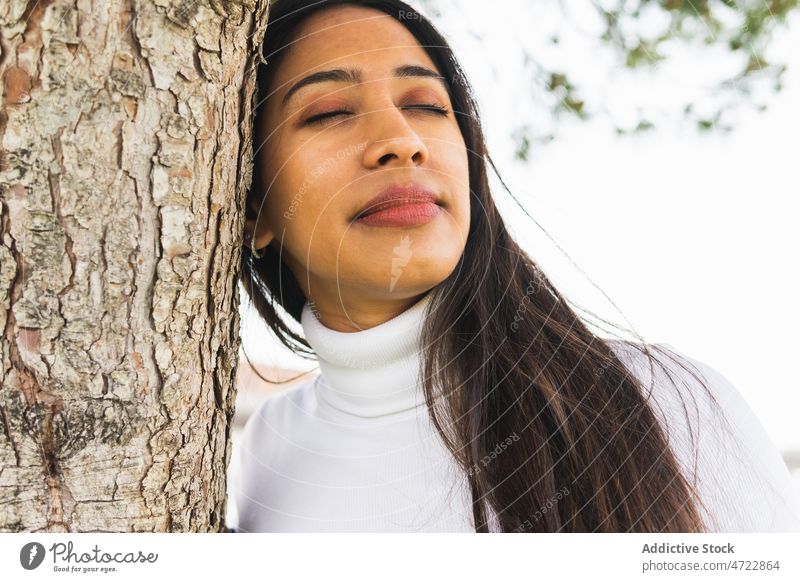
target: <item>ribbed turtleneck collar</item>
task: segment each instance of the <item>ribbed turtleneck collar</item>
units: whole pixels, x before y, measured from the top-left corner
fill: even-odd
[[[302,310],[301,321],[306,339],[317,355],[321,373],[317,386],[317,396],[334,408],[361,417],[376,417],[409,410],[425,403],[419,380],[420,362],[420,334],[426,310],[432,296],[429,291],[421,300],[397,316],[379,325],[357,332],[341,332],[330,329],[322,324],[307,301]]]

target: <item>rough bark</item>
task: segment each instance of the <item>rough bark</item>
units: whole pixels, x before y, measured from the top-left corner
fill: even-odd
[[[237,280],[245,193],[251,178],[250,137],[256,63],[267,17],[267,0],[1,0],[0,5],[0,196],[0,531],[221,531],[224,523],[225,475],[229,459],[239,335]]]

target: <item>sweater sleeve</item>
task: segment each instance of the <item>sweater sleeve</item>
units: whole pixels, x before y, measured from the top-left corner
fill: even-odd
[[[657,365],[650,371],[645,355],[636,356],[638,363],[633,368],[640,374],[647,392],[654,377],[650,402],[665,428],[670,445],[690,484],[696,487],[704,506],[701,510],[709,531],[722,533],[745,532],[800,532],[800,485],[791,475],[777,448],[762,425],[737,389],[719,372],[707,364],[684,355],[668,344],[655,344],[650,346],[655,357],[664,364],[676,381],[672,382]],[[702,380],[708,390],[704,389],[698,380]],[[684,367],[675,362],[672,358],[684,363]]]

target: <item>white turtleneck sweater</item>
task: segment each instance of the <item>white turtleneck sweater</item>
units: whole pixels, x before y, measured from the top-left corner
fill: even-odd
[[[300,319],[306,339],[317,355],[321,374],[307,382],[268,398],[248,420],[243,432],[233,490],[239,523],[229,525],[243,532],[474,532],[469,482],[452,459],[430,421],[418,379],[420,363],[419,331],[431,293],[410,308],[382,325],[354,333],[339,332],[323,326],[306,302]],[[691,424],[693,432],[700,428],[696,449],[692,446],[680,401],[657,367],[653,397],[681,466],[697,481],[699,492],[711,513],[713,531],[800,531],[800,491],[775,447],[738,392],[716,370],[669,349],[701,370],[731,423],[725,427],[697,387],[691,393],[697,397],[701,416]],[[611,344],[627,366],[650,385],[646,356],[617,340]],[[489,511],[490,531],[499,531],[494,515]],[[684,379],[688,375],[675,367]]]

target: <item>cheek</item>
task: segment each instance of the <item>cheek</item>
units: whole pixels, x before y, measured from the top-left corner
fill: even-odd
[[[291,157],[272,157],[268,175],[273,176],[270,183],[264,185],[269,189],[268,206],[270,222],[279,230],[296,220],[313,212],[314,201],[313,197],[314,179],[316,164],[315,160],[304,157],[302,149],[295,151],[291,146],[282,150],[288,153],[293,152]]]
[[[432,153],[436,160],[436,169],[440,176],[440,180],[447,186],[450,196],[450,210],[453,217],[465,233],[468,229],[469,224],[470,204],[469,165],[467,150],[460,133],[447,140],[442,140],[437,147],[436,151]]]
[[[466,146],[459,132],[457,135],[450,140],[443,141],[441,155],[447,167],[447,170],[450,175],[453,182],[461,184],[468,189],[468,154]]]
[[[295,148],[291,157],[283,160],[283,165],[278,168],[279,174],[276,183],[279,187],[286,205],[294,208],[305,207],[311,212],[322,211],[327,203],[338,204],[341,209],[354,201],[342,199],[353,189],[349,187],[358,171],[358,159],[354,159],[354,155],[347,155],[340,143],[331,144],[319,138]]]
[[[267,205],[270,218],[269,224],[274,226],[277,239],[282,239],[285,253],[289,253],[304,265],[310,259],[318,263],[335,262],[335,258],[346,232],[348,212],[355,202],[349,198],[353,196],[353,169],[345,166],[358,162],[349,158],[340,160],[335,153],[329,154],[319,149],[315,152],[306,146],[296,152],[292,158],[280,160],[279,172],[271,187]]]

